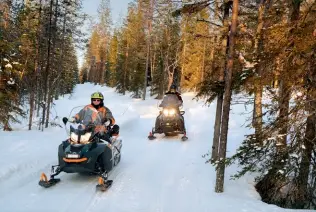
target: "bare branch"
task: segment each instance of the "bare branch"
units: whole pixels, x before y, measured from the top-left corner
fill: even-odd
[[[199,12],[213,3],[213,1],[209,0],[205,0],[205,1],[194,3],[189,4],[185,4],[183,7],[178,9],[173,12],[172,11],[172,16],[176,17],[181,15],[184,14],[191,14]]]
[[[198,22],[205,22],[213,25],[218,27],[222,27],[222,25],[217,24],[211,21],[210,21],[203,19],[197,19]]]

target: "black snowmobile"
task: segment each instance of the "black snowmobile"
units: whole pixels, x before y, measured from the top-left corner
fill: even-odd
[[[156,138],[154,135],[155,133],[162,134],[162,132],[166,136],[174,136],[180,134],[184,134],[181,138],[182,141],[185,141],[189,138],[186,136],[186,132],[183,115],[185,114],[185,111],[180,111],[180,108],[182,104],[175,95],[171,94],[167,94],[164,98],[162,102],[162,103],[158,106],[163,108],[162,109],[159,113],[158,117],[156,118],[155,127],[153,127],[151,132],[150,132],[148,137],[151,141],[152,140]]]
[[[51,173],[49,181],[44,173],[42,173],[39,183],[40,186],[47,188],[53,186],[61,180],[54,177],[62,172],[71,173],[81,173],[83,172],[95,174],[99,176],[98,184],[96,187],[98,190],[105,191],[113,184],[113,180],[108,180],[108,175],[113,168],[120,162],[121,156],[122,140],[114,135],[119,131],[118,125],[116,125],[109,127],[107,132],[101,136],[99,133],[94,133],[96,125],[91,123],[84,125],[80,124],[77,128],[70,126],[70,137],[59,145],[58,150],[58,158],[59,164],[51,167]],[[64,116],[63,121],[66,127],[68,119]]]

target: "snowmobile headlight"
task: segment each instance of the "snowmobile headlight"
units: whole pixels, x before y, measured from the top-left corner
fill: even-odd
[[[90,131],[89,133],[85,133],[84,135],[81,135],[80,139],[80,143],[84,144],[89,142],[91,135]],[[72,132],[70,136],[71,140],[72,141],[76,143],[78,143],[78,135],[73,132]]]
[[[71,141],[72,140],[74,142],[78,142],[78,135],[73,132],[70,134]]]
[[[85,133],[85,134],[81,136],[80,143],[88,143],[91,136],[91,133]]]
[[[176,111],[175,109],[170,109],[169,112],[170,117],[171,116],[175,115]]]
[[[175,115],[176,111],[175,109],[164,109],[163,112],[165,116],[171,116]]]

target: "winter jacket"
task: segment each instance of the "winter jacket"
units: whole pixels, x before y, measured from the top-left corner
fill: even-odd
[[[78,123],[83,121],[84,123],[86,119],[90,120],[97,125],[102,124],[103,124],[108,120],[106,119],[110,119],[111,124],[113,125],[115,124],[115,120],[113,116],[111,111],[106,107],[104,106],[97,109],[92,105],[91,104],[86,106],[81,110],[74,116],[76,120],[77,124]]]
[[[180,93],[178,92],[173,93],[175,92],[169,92],[169,91],[164,94],[175,94],[181,102],[182,104],[183,102],[183,100]]]
[[[181,96],[179,100],[179,96],[174,93],[166,93],[166,94],[163,99],[160,105],[158,106],[161,107],[170,107],[168,106],[175,107],[181,107],[183,103]]]

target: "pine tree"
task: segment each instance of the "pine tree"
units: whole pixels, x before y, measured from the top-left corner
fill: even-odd
[[[117,69],[118,65],[118,60],[119,54],[118,50],[119,46],[119,42],[118,38],[119,34],[118,31],[115,31],[113,37],[111,38],[109,50],[109,55],[108,59],[109,67],[108,72],[109,70],[109,77],[107,83],[110,87],[114,87],[116,82]]]
[[[3,127],[4,130],[12,130],[10,126],[10,122],[17,122],[19,121],[15,118],[17,113],[19,115],[24,115],[23,109],[19,108],[20,102],[20,89],[18,85],[21,80],[21,76],[22,70],[19,61],[20,52],[19,47],[18,38],[15,34],[18,30],[18,26],[14,25],[12,14],[9,12],[14,8],[14,12],[18,12],[19,8],[13,6],[19,6],[17,5],[13,5],[12,1],[4,1],[0,3],[0,11],[2,11],[0,14],[0,123]]]

